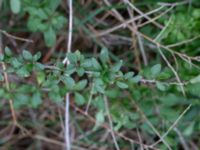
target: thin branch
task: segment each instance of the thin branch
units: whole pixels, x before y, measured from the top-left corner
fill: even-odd
[[[151,129],[155,132],[158,137],[159,137],[160,141],[162,141],[165,146],[170,150],[172,150],[168,143],[166,142],[168,141],[164,141],[166,140],[162,138],[159,132],[149,120],[144,113],[140,108],[136,102],[130,97],[131,101],[133,101],[133,103],[134,103],[137,110],[140,114],[143,119],[144,119]],[[153,145],[152,147],[154,147]]]
[[[144,47],[143,41],[140,35],[138,33],[137,36],[138,42],[142,56],[144,64],[146,67],[148,65],[148,61],[147,58]]]
[[[170,18],[166,25],[156,37],[154,40],[158,42],[162,40],[162,37],[165,31],[166,31],[170,24],[172,20],[172,18]]]
[[[108,100],[106,96],[104,96],[105,109],[107,114],[110,127],[111,131],[110,129],[111,135],[112,136],[115,146],[116,150],[120,150],[120,149],[115,136],[114,131],[112,120],[109,109]]]
[[[15,36],[11,34],[10,34],[7,32],[1,29],[0,28],[0,33],[1,33],[10,38],[15,39],[21,41],[32,43],[34,43],[34,41],[32,40],[27,39]]]
[[[70,101],[70,94],[68,93],[67,92],[66,96],[65,100],[66,98],[65,113],[65,138],[66,150],[71,150],[70,135],[69,131],[70,129],[70,123],[69,118],[70,120],[69,116],[70,117],[69,109]]]
[[[179,130],[179,129],[175,127],[174,130],[177,134],[179,136],[180,142],[181,143],[183,148],[185,149],[183,150],[190,150],[190,149],[184,138],[182,134]]]
[[[160,54],[168,66],[172,71],[174,74],[176,78],[179,83],[182,83],[178,74],[176,71],[167,59],[161,50],[159,46],[158,49],[158,50]],[[180,84],[181,89],[184,96],[185,96],[185,92],[183,84]]]
[[[133,5],[133,4],[128,1],[130,0],[124,0],[125,2],[126,3],[134,10],[146,19],[150,21],[158,27],[162,29],[163,27],[163,26],[151,19],[149,16],[144,13],[139,9]]]
[[[175,129],[175,127],[181,119],[190,108],[191,108],[192,104],[190,104],[181,114],[177,119],[170,127],[162,136],[156,143],[152,144],[153,148],[155,146],[165,138],[174,127]]]
[[[92,87],[90,93],[89,99],[86,107],[85,113],[87,114],[91,103],[93,94],[94,84],[92,82]]]
[[[172,44],[165,46],[168,48],[176,47],[184,44],[188,44],[188,43],[192,42],[197,39],[200,38],[200,35],[196,36],[193,38],[182,41],[178,43]]]
[[[115,135],[123,139],[124,140],[133,144],[138,144],[138,145],[142,144],[140,142],[126,136],[121,133],[114,131],[113,131]],[[71,105],[75,110],[76,111],[87,117],[89,120],[95,124],[96,124],[96,119],[91,116],[88,114],[86,114],[84,110],[83,110],[71,103]],[[110,132],[111,132],[111,130],[109,126],[107,124],[103,123],[99,125],[102,127]],[[148,149],[157,150],[158,150],[157,148],[144,144],[143,143],[144,148]]]
[[[73,11],[72,0],[67,0],[69,1],[65,0],[69,3],[69,26],[68,37],[67,52],[70,53],[71,51],[72,38],[73,24]],[[69,60],[67,59],[67,55],[63,61],[64,64],[67,64],[65,63],[69,64]]]
[[[158,3],[158,5],[165,6],[178,6],[187,4],[191,3],[191,0],[186,0],[182,2],[169,3],[161,2]]]
[[[136,16],[135,18],[127,20],[128,21],[124,21],[124,22],[109,29],[103,31],[95,35],[92,35],[91,38],[95,37],[99,37],[115,31],[121,28],[123,28],[127,26],[129,24],[140,19],[144,17],[144,15],[150,15],[154,13],[159,11],[165,7],[163,6],[160,7],[155,9],[151,11],[146,13],[143,15]]]
[[[143,61],[145,66],[147,66],[147,64],[148,64],[146,55],[143,43],[141,42],[143,42],[141,37],[136,31],[135,35],[136,33],[136,37],[131,37],[134,39],[137,37],[139,47],[142,57]],[[130,6],[133,4],[131,3],[127,9],[128,9],[128,12],[131,19],[135,18],[134,17],[134,10],[135,6]],[[135,30],[138,30],[138,28],[135,22],[136,21],[132,22],[133,29],[132,32],[134,33]],[[127,3],[127,0],[123,0],[125,4],[130,3],[129,0]],[[135,53],[137,57],[137,48],[135,52]],[[139,10],[143,15],[144,13]],[[138,58],[140,57],[139,55],[137,59],[139,60]],[[134,34],[131,35],[134,36]],[[136,46],[137,45],[133,46],[136,47]]]
[[[138,129],[137,130],[136,129],[137,133],[140,143],[140,149],[143,150],[144,150],[142,139]]]
[[[69,110],[70,104],[70,93],[66,93],[66,98],[65,96],[66,101],[65,110],[65,136],[66,150],[71,150],[70,135],[69,131],[70,125],[69,126],[70,122],[69,120],[70,114]],[[67,51],[68,53],[71,52],[72,37],[73,23],[73,9],[72,0],[68,0],[68,1],[66,0],[69,5],[69,29],[68,38]],[[64,60],[63,61],[64,64],[66,64],[67,62],[68,66],[70,62],[69,61],[66,56]]]
[[[157,20],[158,19],[166,14],[175,7],[172,6],[170,7],[163,12],[158,15],[150,20],[147,21],[138,25],[138,28],[140,28],[152,22],[153,21]]]
[[[7,91],[10,91],[10,86],[7,72],[6,71],[6,66],[4,62],[1,62],[1,63],[3,70],[3,71],[5,82],[6,87]],[[11,99],[9,99],[9,103],[12,116],[14,126],[15,125],[17,124],[17,119],[13,104],[13,100]],[[3,48],[2,43],[2,37],[0,33],[0,54],[3,54],[2,46]]]

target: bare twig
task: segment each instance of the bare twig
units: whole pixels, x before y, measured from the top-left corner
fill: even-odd
[[[130,16],[133,21],[131,23],[132,25],[127,24],[127,26],[130,30],[132,32],[132,36],[135,36],[136,33],[136,37],[137,35],[139,41],[139,45],[142,55],[144,62],[145,66],[147,63],[147,59],[145,54],[143,45],[141,39],[135,30],[137,30],[137,26],[136,26],[134,18],[133,13],[129,7],[128,6],[128,11]],[[113,16],[117,18],[120,22],[124,23],[125,21],[125,20],[121,14],[115,9],[113,8],[112,10]],[[132,37],[132,44],[134,48],[136,47],[136,42],[135,37]],[[107,4],[105,5],[111,6],[110,2],[108,0],[105,0],[103,1]],[[138,58],[139,58],[138,54],[137,55],[137,49],[135,49],[135,52],[136,54],[134,55],[138,56],[137,59],[139,65],[140,63],[140,62]],[[126,0],[124,0],[125,5],[127,3]],[[144,12],[143,14],[140,10],[140,14],[141,12],[144,16]]]
[[[112,120],[109,109],[108,100],[106,96],[104,96],[105,109],[107,114],[108,119],[110,127],[111,131],[110,129],[111,135],[112,136],[115,146],[116,150],[120,150],[120,149],[115,136],[114,131]]]
[[[166,31],[170,24],[172,20],[172,18],[170,18],[166,25],[156,37],[154,40],[158,42],[162,40],[162,37],[165,31]]]
[[[137,133],[140,143],[140,149],[143,150],[144,150],[142,139],[138,129],[137,128]]]
[[[86,107],[85,113],[88,113],[89,108],[92,100],[93,92],[94,84],[92,82],[92,87],[90,93],[89,99]]]
[[[179,83],[182,83],[180,78],[178,74],[174,68],[167,59],[164,54],[160,48],[159,46],[158,49],[158,50],[160,54],[170,69],[171,69],[174,74],[176,78]],[[184,96],[185,96],[185,92],[183,84],[180,84],[181,89]]]
[[[168,143],[166,143],[168,142],[164,140],[166,139],[163,139],[158,131],[154,126],[149,120],[144,113],[140,108],[136,102],[130,97],[131,101],[133,101],[137,110],[140,114],[142,117],[153,131],[154,131],[159,138],[161,142],[162,140],[163,144],[165,144],[166,147],[170,150],[172,150]]]
[[[3,70],[4,77],[5,81],[6,88],[9,92],[10,91],[10,87],[9,82],[8,75],[6,71],[6,66],[4,62],[1,62],[1,63]],[[13,100],[11,99],[10,98],[9,103],[10,107],[13,120],[13,124],[16,125],[17,123],[17,119],[13,104]],[[2,37],[0,33],[0,54],[3,54],[2,46],[3,48],[2,43]]]
[[[170,127],[162,136],[156,143],[152,144],[153,148],[155,146],[165,138],[174,127],[175,129],[175,127],[183,116],[184,116],[187,111],[191,108],[192,104],[190,104],[181,114],[177,119]]]
[[[192,1],[190,0],[184,0],[186,1],[172,3],[159,2],[158,4],[162,6],[178,6],[188,4]]]
[[[148,65],[148,61],[145,51],[143,41],[141,36],[139,35],[137,35],[138,42],[140,49],[141,53],[144,63],[145,67],[146,66]]]
[[[182,41],[174,44],[167,45],[166,47],[169,48],[180,46],[184,44],[187,44],[194,41],[194,40],[198,40],[196,39],[200,38],[200,35],[199,35],[197,36],[196,36],[193,38]]]
[[[181,143],[183,148],[185,149],[183,150],[190,150],[190,149],[184,138],[182,134],[179,130],[179,129],[175,127],[174,130],[177,134],[179,136],[180,142]]]
[[[66,93],[66,98],[65,96],[66,101],[65,110],[65,136],[66,150],[71,150],[70,135],[69,131],[70,125],[69,126],[70,122],[69,120],[70,114],[69,110],[70,104],[70,93]],[[68,0],[68,1],[66,0],[69,5],[69,29],[68,38],[67,51],[68,53],[71,52],[72,37],[73,23],[73,7],[72,0]],[[64,64],[68,64],[70,63],[66,56],[64,60],[63,61]]]
[[[70,136],[70,131],[69,133],[70,127],[70,123],[69,118],[70,120],[69,116],[70,118],[69,107],[70,99],[70,95],[71,94],[67,93],[65,99],[66,99],[65,112],[65,138],[66,150],[70,150],[71,149]]]
[[[162,29],[163,27],[163,26],[156,22],[154,21],[156,20],[152,20],[149,16],[144,13],[139,9],[133,5],[133,4],[128,1],[130,0],[124,0],[130,7],[142,16],[146,19],[148,20],[158,27]]]
[[[68,36],[67,51],[69,54],[71,51],[72,38],[73,24],[73,11],[72,0],[68,0],[67,2],[69,3],[69,27]],[[64,64],[69,63],[69,61],[66,56],[65,59],[63,61]]]
[[[97,37],[102,36],[115,31],[121,28],[127,27],[126,26],[134,21],[136,21],[144,17],[144,15],[149,15],[150,15],[163,9],[164,7],[165,6],[160,6],[162,7],[156,8],[156,9],[146,13],[143,15],[141,15],[137,16],[132,19],[127,20],[122,23],[111,28],[103,31],[95,35],[90,36],[93,38],[93,37]]]
[[[0,28],[0,32],[6,36],[10,38],[15,39],[21,41],[33,43],[35,41],[27,39],[19,37],[12,35],[5,31],[1,29]]]
[[[118,135],[116,136],[120,137],[126,141],[127,141],[133,144],[138,144],[138,145],[142,144],[140,142],[130,138],[126,136],[121,133],[114,131],[113,131],[115,135]],[[96,124],[96,120],[91,116],[90,115],[85,113],[85,111],[79,108],[73,104],[71,102],[71,106],[77,111],[88,118],[89,120],[95,124]],[[100,126],[106,129],[110,132],[111,132],[111,130],[109,126],[107,124],[103,123],[104,124],[100,124]],[[144,144],[143,143],[143,147],[149,149],[147,148],[154,150],[158,150],[157,148]]]
[[[170,7],[163,12],[158,15],[150,20],[147,21],[138,25],[138,28],[140,28],[152,22],[153,21],[157,20],[158,19],[166,14],[175,7],[172,6]]]
[[[132,48],[134,49],[135,61],[137,62],[138,66],[137,68],[139,69],[141,68],[140,55],[138,51],[137,44],[137,38],[138,40],[139,48],[142,54],[142,56],[145,56],[143,54],[145,54],[143,44],[141,42],[141,38],[139,37],[140,35],[136,32],[134,32],[138,30],[138,28],[135,21],[132,22],[132,27],[127,26],[130,28],[130,29],[132,33],[131,35],[132,37]],[[134,9],[130,6],[126,8],[128,9],[127,10],[131,19],[134,18]],[[127,4],[127,1],[125,0],[122,1],[126,4]],[[145,58],[143,57],[143,61]]]

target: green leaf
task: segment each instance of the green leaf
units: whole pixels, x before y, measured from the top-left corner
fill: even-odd
[[[194,84],[188,84],[187,89],[188,93],[193,95],[196,96],[200,97],[200,90],[199,86],[200,88],[200,83],[196,83]]]
[[[37,52],[33,57],[34,62],[35,61],[38,61],[41,57],[41,52]]]
[[[111,67],[111,71],[114,72],[118,72],[122,66],[123,65],[123,61],[121,59],[120,61]]]
[[[170,78],[171,77],[171,73],[169,72],[161,72],[161,74],[160,72],[157,78],[157,79],[161,80],[165,80]]]
[[[94,58],[92,58],[92,64],[95,70],[100,70],[101,68],[101,66],[98,61]]]
[[[95,85],[95,90],[100,93],[104,94],[105,93],[104,86],[100,85]]]
[[[5,50],[6,57],[7,56],[12,56],[12,52],[11,52],[10,48],[6,47]]]
[[[76,70],[76,68],[74,64],[69,64],[68,66],[67,64],[66,74],[70,75],[74,73]]]
[[[34,65],[35,69],[38,70],[44,70],[45,68],[45,67],[42,63],[36,62]]]
[[[76,104],[80,106],[85,104],[86,101],[84,97],[79,93],[75,93],[75,100]]]
[[[37,92],[33,94],[31,101],[31,105],[33,108],[37,108],[40,104],[42,104],[41,94],[38,92]]]
[[[45,43],[46,43],[48,47],[52,47],[56,42],[56,34],[52,27],[49,27],[48,31],[47,31],[43,33],[44,35]]]
[[[82,90],[86,87],[87,83],[87,80],[83,80],[79,81],[76,85],[75,83],[74,90]]]
[[[43,72],[37,72],[37,81],[39,85],[45,81],[45,73]]]
[[[98,94],[100,95],[96,96],[92,102],[95,107],[99,110],[104,110],[105,106],[104,101],[102,94]]]
[[[31,61],[33,57],[32,58],[32,54],[28,51],[24,50],[22,53],[22,55],[25,60]]]
[[[95,79],[94,84],[94,91],[96,91],[100,93],[104,94],[105,90],[104,83],[100,78],[96,78],[98,79]]]
[[[21,63],[15,58],[14,57],[11,61],[12,66],[15,68],[18,68],[23,64]]]
[[[92,75],[97,78],[100,77],[101,73],[99,72],[93,72]]]
[[[0,89],[0,98],[3,98],[5,95],[5,90],[1,88]]]
[[[53,27],[57,30],[59,30],[65,25],[67,21],[65,17],[61,15],[57,16],[53,18],[52,17],[51,23]]]
[[[90,59],[86,59],[81,63],[81,67],[87,68],[92,67],[93,63],[92,65],[92,60]]]
[[[115,88],[116,89],[107,90],[105,91],[105,95],[109,97],[110,98],[116,98],[120,95],[120,91],[119,90]]]
[[[0,72],[0,81],[4,81],[4,77]]]
[[[135,72],[129,72],[125,74],[124,77],[125,79],[129,79],[133,77],[134,73]]]
[[[162,105],[171,107],[177,105],[181,105],[185,103],[186,101],[187,100],[183,97],[179,96],[174,93],[175,94],[171,93],[167,93],[169,94],[165,94],[164,96],[159,97],[160,102],[161,100]]]
[[[195,123],[193,121],[188,127],[187,126],[183,132],[183,135],[186,136],[190,136],[194,131],[194,127]]]
[[[195,84],[195,83],[199,83],[200,81],[200,75],[198,75],[198,76],[190,80],[190,83]]]
[[[108,49],[104,47],[101,51],[100,56],[100,60],[103,62],[101,63],[105,63],[108,62],[109,58],[109,56]]]
[[[63,97],[61,97],[61,95],[59,93],[55,92],[49,92],[48,95],[52,101],[58,103],[63,101]]]
[[[19,108],[25,105],[28,105],[29,103],[30,97],[28,95],[20,93],[19,93],[15,94],[15,95],[13,103],[14,101],[14,108]]]
[[[44,24],[42,24],[42,23],[40,18],[36,17],[38,18],[31,16],[30,16],[28,20],[28,21],[27,25],[29,30],[33,32],[35,32],[39,30],[40,27],[40,30],[42,25],[44,26],[43,27],[44,29],[40,31],[45,31],[48,29],[46,25]],[[44,30],[45,28],[46,30]]]
[[[96,118],[95,116],[96,120],[97,125],[102,124],[105,120],[104,112],[101,110],[100,111],[96,113]]]
[[[4,60],[4,55],[2,54],[0,54],[0,62]]]
[[[173,109],[172,107],[168,107],[160,105],[160,112],[161,118],[162,116],[164,120],[165,119],[169,121],[173,122],[177,119],[180,114],[179,110]]]
[[[116,83],[119,88],[124,89],[128,88],[128,85],[127,84],[123,82],[117,81],[117,83]]]
[[[48,0],[48,8],[50,8],[54,13],[55,10],[59,5],[61,1],[62,0]]]
[[[166,90],[166,86],[161,82],[157,81],[156,84],[156,86],[159,90],[164,91]]]
[[[78,61],[79,60],[80,61],[81,59],[85,59],[84,58],[83,54],[82,56],[79,50],[76,50],[74,54],[76,55]]]
[[[157,65],[154,65],[151,69],[152,76],[155,77],[160,73],[161,69],[161,65],[159,64],[155,64]]]
[[[20,12],[21,8],[21,0],[10,0],[10,4],[11,10],[14,14],[18,14]]]
[[[71,64],[72,63],[74,63],[72,64],[77,63],[78,60],[76,54],[74,53],[69,53],[68,52],[67,57]]]
[[[65,84],[66,85],[68,89],[72,89],[75,85],[75,82],[73,78],[69,77],[63,77],[62,79]]]
[[[94,82],[96,83],[94,84],[103,85],[104,85],[104,83],[102,79],[100,78],[96,78]]]
[[[84,75],[85,71],[82,67],[78,68],[76,71],[77,73],[80,77]]]
[[[136,83],[141,82],[139,81],[143,78],[141,77],[143,76],[138,75],[134,76],[134,77],[129,79],[129,82],[132,83]]]
[[[20,67],[22,68],[18,69],[16,73],[20,76],[23,77],[28,77],[30,74],[28,70],[24,67]]]

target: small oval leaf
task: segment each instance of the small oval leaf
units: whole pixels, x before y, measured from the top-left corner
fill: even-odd
[[[154,65],[151,69],[152,76],[155,77],[160,73],[161,69],[161,65],[159,64],[155,64],[157,65]]]
[[[21,1],[19,0],[10,0],[10,4],[11,10],[14,14],[18,14],[20,12],[21,8]]]

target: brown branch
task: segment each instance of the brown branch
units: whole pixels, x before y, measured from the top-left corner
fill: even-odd
[[[10,91],[10,87],[9,83],[8,74],[6,72],[6,66],[4,62],[1,62],[1,63],[3,70],[4,78],[7,91]],[[13,122],[16,126],[17,123],[17,120],[16,115],[13,104],[13,100],[11,99],[10,98],[9,103],[11,112],[13,120]],[[0,35],[0,54],[4,55],[3,54],[2,45],[2,41],[1,34]]]
[[[10,38],[15,39],[21,41],[32,43],[34,43],[34,41],[32,40],[27,39],[15,36],[9,33],[4,30],[0,29],[0,33],[1,33]]]

